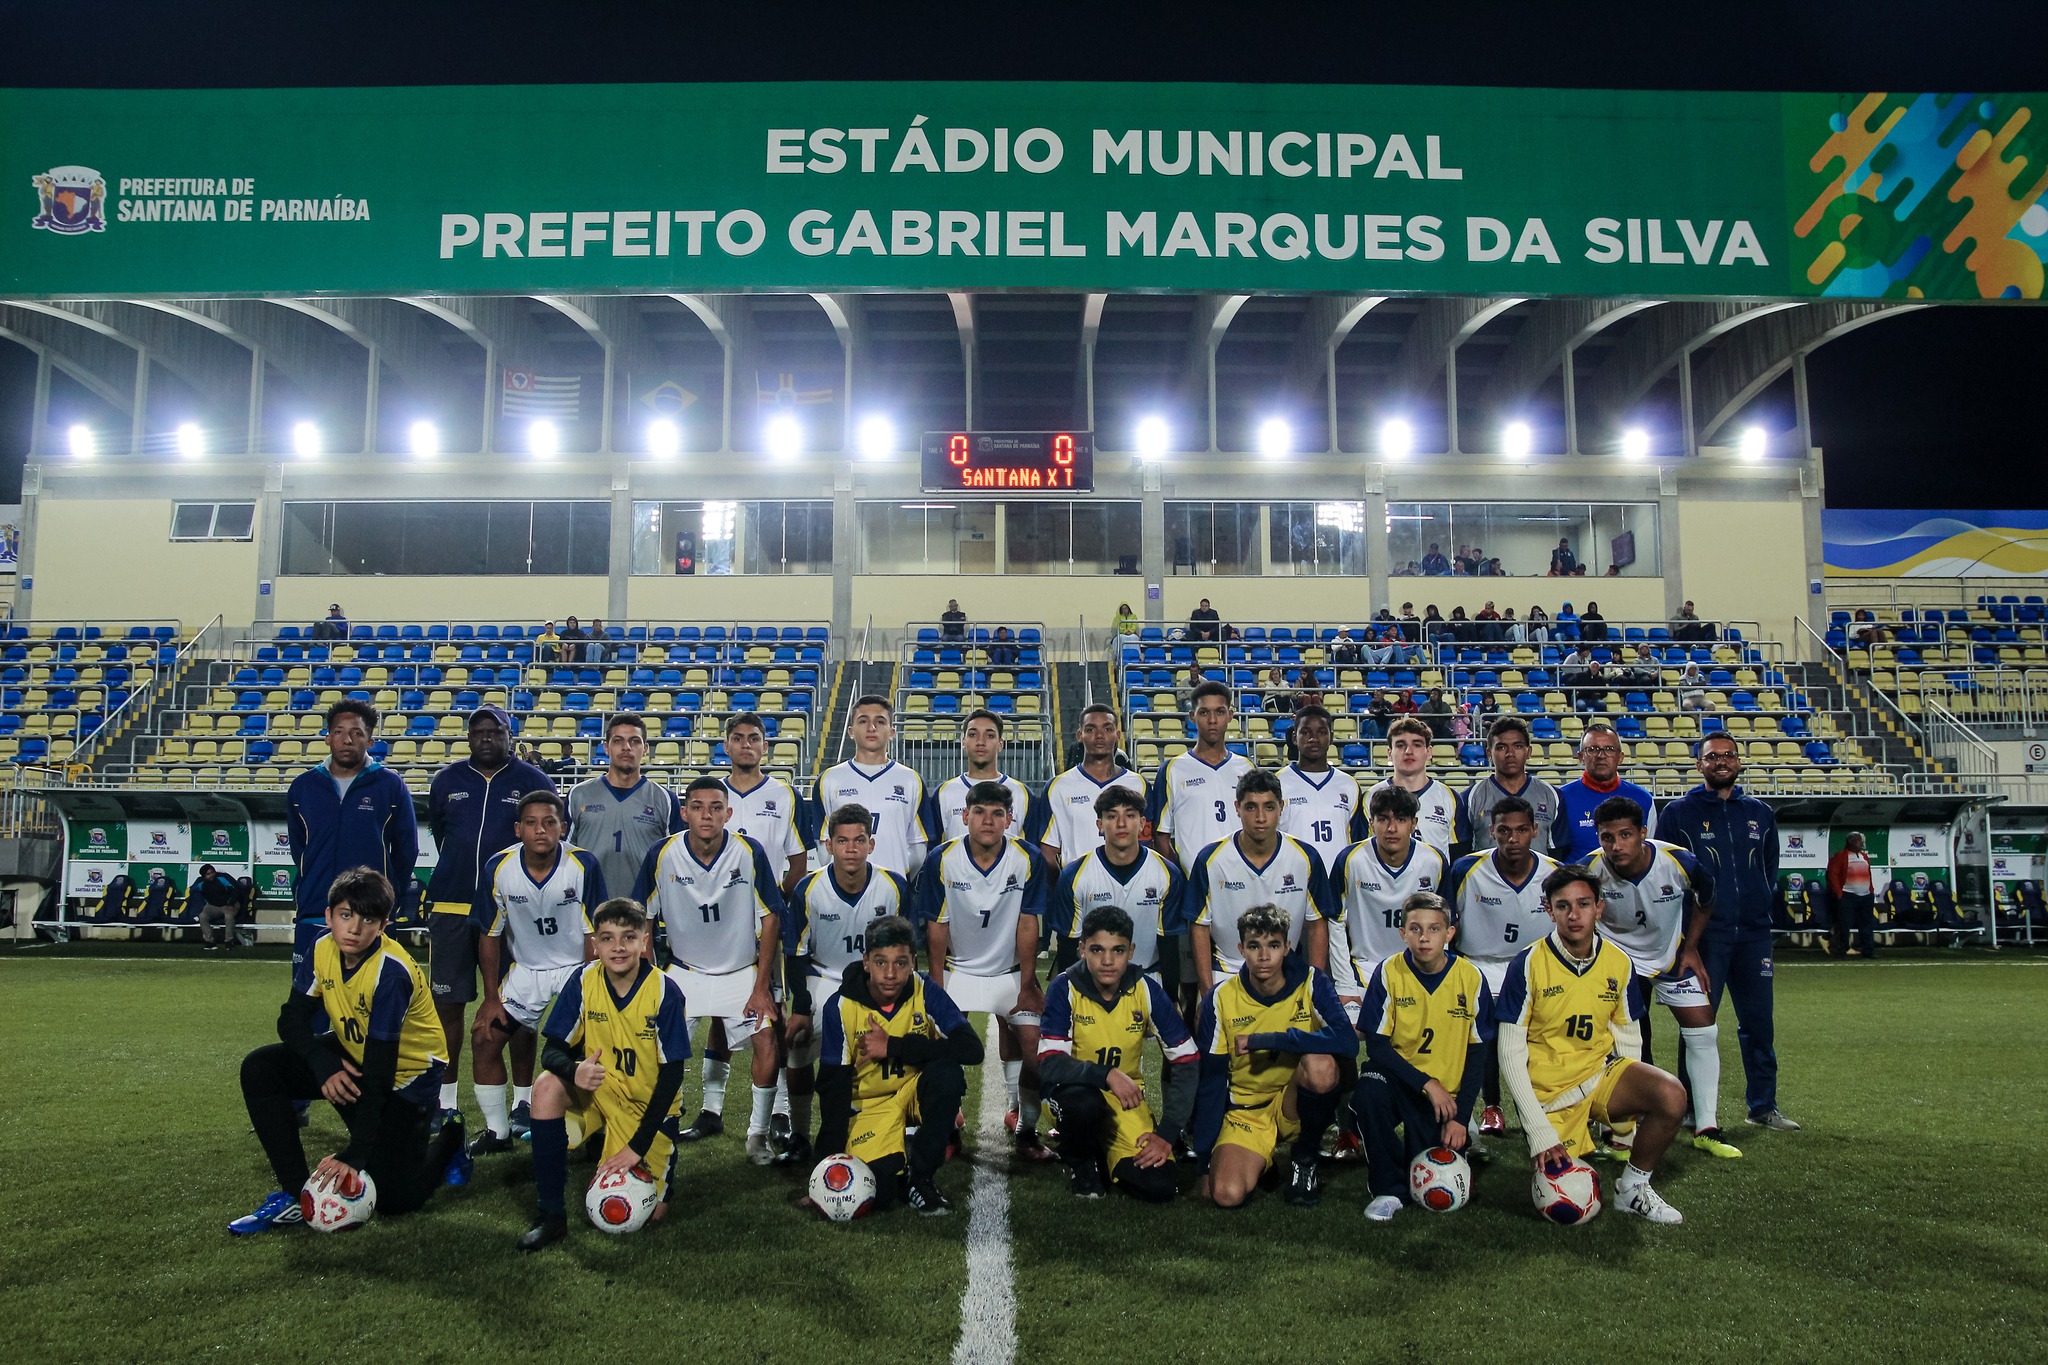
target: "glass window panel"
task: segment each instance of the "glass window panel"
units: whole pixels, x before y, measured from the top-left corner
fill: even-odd
[[[1222,575],[1257,574],[1260,570],[1258,543],[1260,505],[1256,503],[1216,502],[1184,502],[1167,504],[1167,537],[1171,569]]]
[[[253,529],[254,503],[224,503],[218,506],[214,519],[212,534],[214,538],[238,540],[250,538]]]
[[[654,502],[636,502],[633,506],[633,521],[631,559],[631,573],[635,575],[656,575],[673,571],[671,566],[666,565],[662,537],[662,505]]]
[[[181,503],[175,505],[171,534],[174,539],[202,539],[210,534],[216,506],[210,503]]]
[[[584,576],[605,576],[609,574],[610,554],[610,504],[598,502],[573,503],[568,560],[564,572]]]
[[[1362,575],[1367,571],[1363,530],[1364,504],[1356,502],[1297,502],[1273,504],[1269,509],[1268,561],[1274,573],[1297,575]]]
[[[522,503],[484,504],[488,516],[484,573],[496,575],[524,575],[529,573],[529,552],[534,527],[531,505]]]

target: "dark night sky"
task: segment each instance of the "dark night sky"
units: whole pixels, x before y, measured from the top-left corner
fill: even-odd
[[[2044,88],[2041,4],[1717,0],[1705,5],[1587,3],[1289,4],[984,3],[799,5],[761,0],[742,5],[429,2],[299,5],[198,0],[180,4],[0,0],[0,84],[33,87],[163,87],[866,79],[1171,80],[1777,90],[2023,90]],[[1809,365],[1816,439],[1827,451],[1828,502],[1838,506],[2007,507],[2048,505],[2036,470],[2044,439],[2040,408],[2027,406],[2048,362],[2048,306],[1938,309],[1869,326],[1818,351]],[[0,345],[0,502],[15,499],[27,439],[33,363],[20,348]]]

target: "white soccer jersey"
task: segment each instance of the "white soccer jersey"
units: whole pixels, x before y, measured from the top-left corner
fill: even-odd
[[[1091,911],[1108,905],[1123,909],[1131,918],[1133,926],[1132,962],[1145,972],[1157,970],[1161,936],[1185,932],[1183,913],[1185,878],[1178,867],[1155,850],[1141,846],[1135,861],[1119,868],[1101,848],[1084,854],[1064,864],[1052,895],[1048,919],[1059,932],[1080,940],[1082,923]]]
[[[1343,995],[1360,995],[1371,966],[1404,950],[1400,930],[1402,905],[1410,895],[1420,891],[1444,892],[1450,868],[1444,854],[1418,837],[1411,841],[1408,857],[1397,865],[1389,865],[1381,856],[1376,840],[1369,839],[1350,845],[1340,854],[1332,879],[1332,892],[1339,906],[1339,925],[1345,950],[1341,962],[1334,946],[1332,950],[1331,973]]]
[[[565,843],[558,848],[553,868],[537,882],[525,868],[522,846],[515,845],[492,856],[486,863],[480,899],[488,903],[488,934],[508,940],[513,962],[536,971],[576,966],[584,961],[585,936],[592,932],[588,911],[606,897],[606,882],[597,860],[590,852]]]
[[[1271,903],[1288,916],[1290,948],[1301,949],[1307,923],[1334,918],[1337,908],[1323,866],[1313,849],[1301,840],[1281,834],[1274,855],[1262,866],[1254,866],[1240,849],[1238,835],[1226,838],[1201,851],[1190,874],[1186,898],[1191,923],[1208,927],[1217,975],[1234,974],[1243,967],[1236,920],[1247,909]]]
[[[1432,778],[1425,788],[1415,794],[1419,809],[1416,837],[1434,848],[1448,859],[1458,840],[1459,802],[1452,790],[1439,780]],[[1372,794],[1393,784],[1389,777],[1376,784],[1367,795],[1368,811]]]
[[[1007,839],[993,865],[985,870],[974,862],[967,839],[945,843],[933,852],[920,874],[916,890],[917,917],[925,922],[947,924],[949,934],[946,970],[978,976],[999,976],[1019,970],[1016,938],[1020,916],[1044,917],[1046,898],[1047,867],[1036,848],[1018,839]]]
[[[819,779],[815,797],[821,825],[839,807],[854,802],[870,811],[875,847],[869,858],[872,864],[914,878],[925,858],[931,838],[926,823],[926,791],[921,777],[912,769],[894,760],[879,769],[869,769],[849,760],[829,768]],[[820,856],[829,861],[829,851],[820,845]],[[821,826],[818,839],[826,837]]]
[[[1041,843],[1059,851],[1063,865],[1101,846],[1103,841],[1097,822],[1095,803],[1103,790],[1115,786],[1126,787],[1144,798],[1146,791],[1143,779],[1129,769],[1119,768],[1109,782],[1099,783],[1082,768],[1078,766],[1058,775],[1048,787],[1043,800],[1048,824]]]
[[[1333,866],[1336,858],[1347,845],[1365,837],[1365,808],[1355,776],[1337,767],[1320,773],[1307,773],[1291,762],[1277,772],[1283,794],[1280,830],[1314,847],[1327,870]]]
[[[1711,904],[1712,878],[1688,849],[1655,840],[1648,841],[1653,856],[1647,868],[1637,877],[1623,876],[1609,866],[1604,854],[1595,854],[1587,866],[1600,880],[1604,904],[1600,930],[1633,960],[1639,974],[1657,976],[1675,964],[1688,917],[1695,904]]]
[[[1241,826],[1235,808],[1236,783],[1255,766],[1243,756],[1231,752],[1221,763],[1211,767],[1189,750],[1173,757],[1158,770],[1148,794],[1147,815],[1157,832],[1169,835],[1183,869],[1192,873],[1198,855],[1209,845],[1234,835]]]
[[[967,833],[965,816],[968,793],[977,781],[961,773],[949,779],[938,787],[932,797],[932,813],[926,819],[934,837],[942,842],[965,838]],[[1012,800],[1010,822],[1005,831],[1006,837],[1028,839],[1028,828],[1033,809],[1033,798],[1025,784],[1012,777],[1000,774],[996,779],[1010,791]]]
[[[695,973],[726,974],[753,967],[759,953],[761,921],[784,910],[776,873],[763,847],[745,835],[723,830],[722,843],[707,863],[695,857],[688,833],[670,836],[648,853],[634,894],[663,925],[675,964]]]
[[[1498,865],[1496,853],[1486,852],[1462,857],[1452,869],[1446,897],[1457,913],[1457,952],[1473,961],[1492,984],[1496,968],[1504,976],[1505,967],[1514,956],[1549,933],[1553,925],[1543,905],[1542,883],[1559,865],[1545,854],[1532,852],[1533,865],[1527,876],[1518,883],[1509,879]]]
[[[747,835],[764,848],[779,873],[785,872],[789,858],[802,854],[805,850],[799,801],[789,784],[780,778],[770,775],[746,792],[739,791],[729,774],[724,780],[731,809],[727,830]]]
[[[783,932],[791,955],[810,958],[811,976],[828,982],[835,991],[847,968],[864,956],[866,927],[882,916],[907,914],[911,899],[908,885],[898,873],[868,865],[865,883],[857,893],[849,894],[840,887],[831,867],[808,873],[797,884],[789,900]]]

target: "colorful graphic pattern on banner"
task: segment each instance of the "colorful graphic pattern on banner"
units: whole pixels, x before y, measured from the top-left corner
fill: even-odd
[[[919,289],[1201,290],[1557,296],[2039,299],[2048,249],[2048,94],[1999,92],[1786,94],[1347,86],[919,82],[144,91],[0,90],[0,184],[21,209],[0,216],[0,293],[26,296]]]
[[[2048,510],[1897,510],[1825,509],[1822,514],[1826,573],[1834,577],[2031,577],[2048,575]]]

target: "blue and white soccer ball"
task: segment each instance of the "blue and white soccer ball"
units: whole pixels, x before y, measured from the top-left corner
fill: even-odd
[[[646,1224],[659,1200],[659,1189],[646,1165],[637,1165],[626,1172],[601,1173],[592,1180],[586,1192],[586,1211],[591,1223],[601,1231],[612,1234],[624,1234],[637,1231]]]
[[[1469,1197],[1471,1182],[1470,1168],[1465,1158],[1455,1150],[1444,1146],[1434,1146],[1417,1155],[1409,1168],[1409,1188],[1413,1202],[1432,1212],[1448,1213],[1464,1206]]]
[[[342,1231],[366,1223],[373,1215],[376,1203],[375,1183],[367,1172],[359,1172],[346,1179],[333,1182],[322,1190],[309,1181],[299,1194],[302,1217],[307,1225],[320,1232]]]
[[[1602,1205],[1601,1189],[1598,1174],[1586,1163],[1572,1159],[1538,1167],[1533,1173],[1532,1192],[1535,1208],[1548,1220],[1563,1226],[1574,1226],[1590,1221],[1600,1212]]]
[[[809,1183],[809,1197],[822,1216],[831,1221],[847,1222],[864,1216],[873,1210],[876,1187],[875,1177],[865,1162],[848,1154],[836,1154],[823,1158],[813,1170]]]

